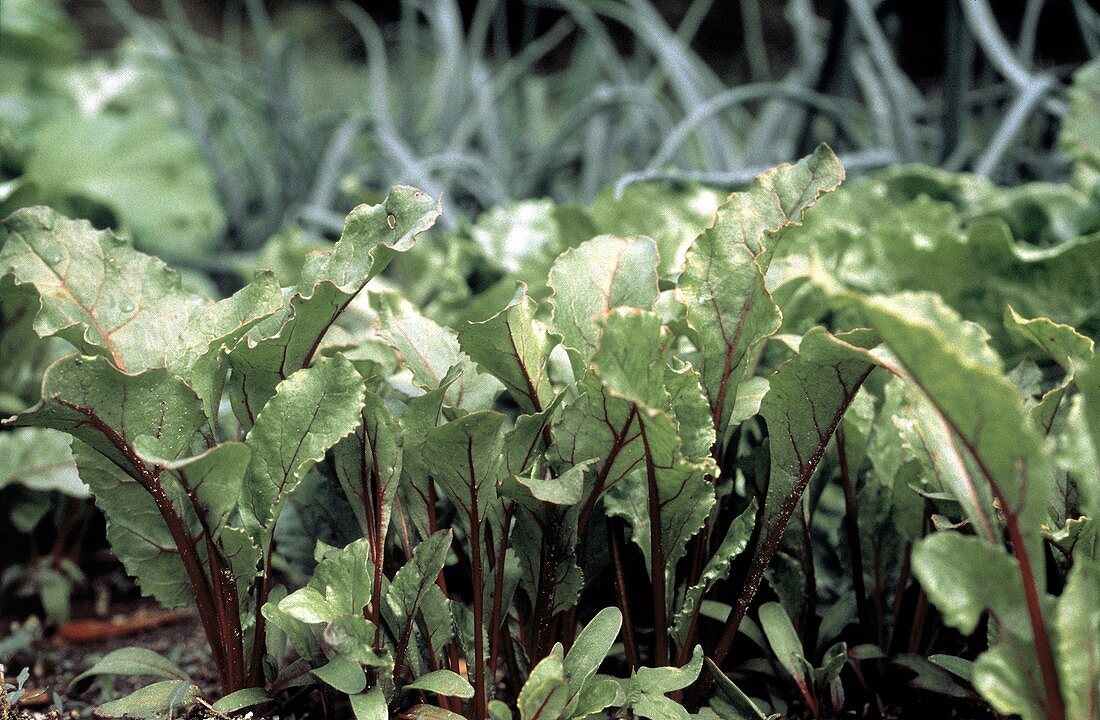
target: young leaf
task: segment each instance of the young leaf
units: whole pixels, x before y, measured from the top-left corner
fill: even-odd
[[[717,687],[722,694],[746,720],[753,718],[760,720],[779,720],[780,716],[776,714],[768,715],[731,680],[718,667],[710,658],[705,658],[705,664],[707,669],[716,680]]]
[[[271,702],[272,698],[263,690],[259,688],[246,688],[224,696],[210,706],[215,712],[225,714],[234,713],[243,709]]]
[[[252,282],[230,297],[202,308],[195,313],[183,329],[175,347],[168,352],[166,365],[169,370],[187,381],[203,401],[204,411],[208,418],[215,422],[228,363],[223,350],[233,347],[255,325],[282,309],[284,301],[281,289],[275,276],[267,271],[256,274]]]
[[[391,513],[401,471],[402,453],[402,439],[397,420],[376,393],[365,391],[361,420],[352,434],[336,444],[332,451],[337,476],[366,536],[372,539],[372,551],[376,552],[375,563],[381,558],[382,545],[389,529]]]
[[[563,649],[560,643],[554,646],[549,655],[541,660],[532,670],[517,699],[517,704],[521,720],[550,720],[560,718],[569,700],[569,690],[565,675],[563,660]]]
[[[786,611],[780,603],[770,602],[761,606],[758,612],[761,626],[776,658],[798,687],[803,696],[812,708],[815,704],[807,676],[808,665],[801,642]]]
[[[96,708],[95,713],[98,717],[111,718],[146,718],[159,717],[171,713],[175,710],[193,705],[201,695],[201,690],[189,681],[165,680],[142,688],[120,699],[105,703]]]
[[[95,663],[91,668],[75,677],[69,684],[70,689],[79,685],[82,681],[91,677],[107,675],[150,677],[171,680],[189,681],[190,677],[173,663],[154,651],[144,648],[128,647],[110,652]]]
[[[450,369],[457,365],[461,373],[456,381],[450,384],[446,392],[446,404],[472,411],[489,409],[503,386],[494,376],[478,372],[475,364],[461,350],[457,334],[449,328],[440,325],[418,312],[410,303],[394,293],[371,294],[372,306],[378,311],[381,337],[400,353],[403,362],[412,374],[413,383],[425,391],[434,390],[442,384]]]
[[[439,670],[421,676],[411,683],[404,686],[403,691],[418,690],[430,692],[442,696],[468,699],[473,697],[473,687],[463,678],[450,670]]]
[[[757,513],[757,504],[754,498],[748,507],[731,523],[723,540],[700,574],[699,581],[686,589],[682,603],[673,620],[672,635],[678,645],[683,645],[697,620],[701,605],[701,600],[705,593],[718,582],[728,577],[733,562],[747,547],[756,523]]]
[[[352,694],[350,699],[354,715],[357,720],[389,720],[389,715],[386,700],[380,687],[375,687],[364,694]]]
[[[592,619],[578,635],[565,657],[563,667],[565,675],[571,687],[580,688],[594,675],[616,641],[622,625],[622,613],[616,608],[610,607],[602,610]]]
[[[435,582],[443,568],[453,535],[448,529],[436,533],[419,544],[414,550],[412,559],[397,572],[386,590],[386,601],[390,616],[389,623],[396,647],[395,668],[400,672],[414,632],[417,615],[430,589],[436,587]],[[432,654],[442,646],[433,644],[431,650]]]
[[[487,712],[485,665],[486,661],[483,629],[486,617],[487,578],[492,575],[486,571],[487,559],[482,547],[486,522],[497,499],[497,484],[503,440],[501,429],[504,416],[493,412],[483,411],[470,414],[429,431],[426,438],[432,453],[425,458],[430,471],[464,517],[467,523],[473,588],[473,654],[467,660],[473,667],[475,695],[474,714],[484,718]]]

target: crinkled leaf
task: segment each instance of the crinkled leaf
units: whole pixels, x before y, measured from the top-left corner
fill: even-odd
[[[686,589],[682,603],[673,620],[672,637],[681,645],[685,640],[704,594],[716,583],[727,578],[731,570],[732,563],[747,547],[755,526],[758,506],[754,498],[748,507],[736,518],[730,524],[725,537],[705,566],[699,577],[699,581]]]
[[[117,368],[134,373],[165,364],[165,351],[173,347],[192,316],[206,305],[204,299],[182,288],[179,274],[154,257],[135,251],[128,242],[107,231],[97,231],[85,220],[71,220],[45,207],[21,209],[3,221],[3,235],[0,239],[0,269],[13,275],[18,284],[31,284],[42,300],[33,326],[41,337],[60,336],[87,354],[104,356]]]
[[[762,340],[778,330],[781,316],[764,283],[773,248],[781,240],[784,230],[801,225],[803,213],[823,194],[838,187],[844,176],[843,168],[829,149],[823,145],[810,156],[793,165],[783,165],[758,177],[745,191],[732,194],[718,209],[716,222],[699,237],[688,251],[679,289],[701,358],[698,369],[712,409],[713,424],[719,441],[724,443],[739,384],[750,373],[752,356]]]
[[[446,392],[446,404],[472,411],[489,409],[503,386],[494,376],[478,372],[474,362],[461,350],[457,334],[449,328],[440,325],[418,312],[412,305],[396,294],[372,294],[372,302],[379,315],[381,337],[399,352],[405,365],[411,373],[413,383],[425,391],[430,391],[439,387],[452,367],[458,366],[461,373],[457,380],[449,385]]]
[[[383,202],[374,206],[360,205],[347,216],[341,239],[330,252],[316,252],[308,256],[296,289],[291,295],[285,311],[257,329],[253,337],[237,346],[228,357],[234,372],[231,396],[238,418],[245,427],[249,427],[281,381],[313,361],[321,347],[326,335],[346,308],[397,253],[409,250],[418,235],[431,227],[440,213],[438,203],[421,191],[398,185]]]

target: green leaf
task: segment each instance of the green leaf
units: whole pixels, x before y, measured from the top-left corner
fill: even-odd
[[[389,528],[391,514],[401,472],[402,454],[402,439],[398,422],[384,402],[376,393],[365,391],[360,422],[351,435],[338,442],[333,449],[333,457],[336,474],[365,535],[374,538],[385,538]]]
[[[330,659],[328,663],[313,670],[313,674],[326,684],[343,693],[354,696],[366,687],[367,680],[365,672],[359,663],[338,656]]]
[[[703,596],[715,583],[728,578],[733,562],[747,547],[755,526],[758,506],[754,498],[748,507],[730,523],[725,537],[700,574],[699,581],[686,589],[683,601],[673,620],[672,636],[678,644],[684,643],[689,632]]]
[[[619,681],[606,677],[596,677],[590,682],[586,682],[571,710],[567,708],[567,716],[571,718],[583,719],[593,717],[600,717],[609,708],[621,705],[625,702],[625,697]]]
[[[724,697],[746,718],[756,718],[760,720],[777,720],[780,716],[776,714],[768,715],[750,698],[723,672],[709,658],[705,658],[705,666],[716,680],[717,687]]]
[[[1001,359],[988,345],[985,330],[963,320],[937,296],[925,293],[903,293],[891,296],[845,297],[856,301],[864,316],[881,334],[908,374],[908,380],[918,387],[960,439],[981,470],[985,481],[998,486],[1014,513],[1018,513],[1025,532],[1038,528],[1046,504],[1047,490],[1052,479],[1049,462],[1042,451],[1040,437],[1025,410],[1018,390],[1004,377]]]
[[[173,663],[154,651],[145,648],[127,647],[109,653],[96,662],[91,668],[77,676],[69,683],[71,689],[87,678],[104,675],[151,677],[172,680],[189,681],[190,677]]]
[[[13,484],[19,484],[29,489],[44,492],[56,491],[74,497],[87,497],[90,491],[79,476],[71,451],[71,438],[64,433],[42,428],[18,428],[8,432],[0,433],[0,488]]]
[[[212,420],[216,419],[228,363],[223,350],[232,347],[257,324],[283,308],[284,302],[282,291],[276,278],[269,272],[256,273],[252,282],[230,297],[197,310],[182,331],[176,347],[167,353],[167,366],[170,371],[185,379],[202,399],[206,416]]]
[[[256,329],[250,339],[237,345],[228,357],[234,373],[230,390],[235,412],[243,425],[248,428],[274,392],[277,385],[296,371],[311,364],[321,348],[326,335],[344,311],[374,277],[380,273],[397,253],[408,251],[418,235],[431,227],[440,213],[439,205],[423,191],[397,185],[383,202],[374,206],[360,205],[348,215],[341,238],[330,252],[311,253],[303,267],[297,288],[291,295],[283,313]]]
[[[521,720],[552,720],[560,717],[569,701],[569,690],[564,671],[562,645],[559,643],[554,646],[549,655],[541,660],[531,671],[517,699],[517,705]]]
[[[271,702],[272,698],[261,688],[245,688],[232,693],[221,698],[212,704],[212,708],[215,712],[227,714],[236,712],[246,708]]]
[[[545,327],[535,319],[536,304],[526,293],[526,286],[520,284],[515,297],[503,310],[485,321],[465,324],[457,335],[462,350],[482,368],[500,380],[525,413],[541,413],[553,401],[553,391],[549,380],[547,367],[550,353],[556,343],[556,338],[547,332]]]
[[[307,587],[318,591],[339,616],[363,617],[363,609],[370,602],[373,587],[374,567],[370,559],[368,539],[361,538],[340,549],[318,544],[318,564]],[[293,592],[286,600],[295,596]]]
[[[1061,381],[1043,395],[1039,403],[1030,409],[1030,415],[1035,425],[1045,434],[1049,434],[1068,387],[1073,383],[1077,364],[1082,364],[1093,358],[1094,344],[1092,340],[1076,332],[1072,327],[1055,322],[1045,317],[1024,319],[1009,305],[1005,311],[1005,327],[1040,348],[1057,365],[1063,374]]]
[[[763,573],[778,546],[787,525],[820,461],[831,438],[853,398],[875,366],[875,361],[865,349],[875,342],[871,332],[857,331],[835,336],[819,327],[806,333],[799,346],[799,353],[782,366],[770,379],[770,389],[761,406],[761,413],[768,426],[770,464],[769,479],[761,522],[763,530],[752,560],[753,569]],[[741,600],[750,599],[756,590],[750,586]]]
[[[449,328],[440,325],[420,313],[409,303],[395,293],[371,294],[372,305],[379,315],[381,337],[400,353],[403,363],[411,373],[413,383],[425,391],[434,390],[442,384],[451,368],[457,366],[461,373],[456,381],[449,385],[446,392],[446,404],[472,411],[490,409],[502,386],[500,382],[491,375],[477,372],[477,366],[461,350],[457,334]]]
[[[187,681],[175,680],[165,680],[142,688],[120,699],[105,703],[96,708],[95,712],[98,717],[115,718],[131,717],[148,718],[167,716],[177,709],[189,707],[201,696],[201,689]]]
[[[449,670],[439,670],[421,676],[412,682],[404,686],[403,691],[421,690],[448,697],[456,697],[466,699],[472,698],[474,693],[473,688],[464,678]]]
[[[434,706],[421,704],[413,707],[407,712],[406,717],[410,720],[465,720],[464,717],[448,710]],[[504,704],[499,701],[493,701],[500,705]],[[491,716],[495,719],[498,716],[494,714]],[[510,714],[504,717],[511,718]]]
[[[482,411],[467,415],[429,431],[426,438],[432,452],[425,459],[431,474],[466,518],[483,520],[496,497],[496,486],[503,442],[502,425],[504,417],[496,412]]]
[[[364,694],[352,694],[350,699],[354,715],[357,720],[390,720],[386,700],[380,687],[376,687]]]
[[[596,672],[617,639],[622,625],[622,615],[618,608],[611,607],[602,609],[577,636],[571,648],[564,658],[563,669],[566,679],[575,692],[585,684]]]
[[[665,383],[671,379],[676,385],[685,380],[695,383],[695,397],[701,401],[697,378],[673,373],[666,362],[669,338],[656,315],[650,312],[623,307],[607,315],[605,331],[593,360],[593,374],[601,378],[608,394],[631,403],[638,428],[638,441],[634,450],[640,452],[639,468],[624,481],[615,485],[605,502],[608,514],[624,517],[630,524],[632,540],[641,549],[652,574],[665,573],[667,597],[671,599],[675,565],[686,550],[687,541],[699,531],[715,501],[713,488],[706,479],[719,474],[710,456],[686,457],[684,451],[699,448],[702,444],[690,441],[686,449],[679,432],[690,432],[690,392],[677,387],[677,407]],[[703,428],[708,427],[703,414]]]
[[[552,327],[562,338],[562,343],[569,352],[575,375],[580,377],[588,360],[596,350],[601,332],[599,320],[606,312],[618,307],[652,308],[658,296],[657,277],[658,256],[656,244],[650,238],[638,237],[633,239],[604,235],[595,238],[563,253],[554,264],[547,283],[554,290],[550,300],[553,307]]]
[[[1078,373],[1078,385],[1082,401],[1080,405],[1080,419],[1075,429],[1080,437],[1079,441],[1081,457],[1077,463],[1084,477],[1088,477],[1091,470],[1100,470],[1100,357],[1095,357]],[[1093,518],[1100,518],[1100,492],[1095,489],[1092,483],[1084,482],[1083,487],[1083,494],[1087,503],[1088,515]]]
[[[42,337],[60,336],[87,354],[104,356],[118,369],[133,373],[165,365],[165,351],[174,347],[179,335],[206,301],[182,288],[179,274],[167,268],[159,259],[136,252],[129,243],[106,231],[97,231],[86,221],[68,219],[47,208],[37,207],[17,211],[3,221],[0,239],[0,269],[13,275],[17,284],[32,284],[42,301],[34,322],[35,331]]]
[[[1000,619],[1000,624],[1006,631],[1030,633],[1019,572],[1012,557],[999,548],[995,548],[975,537],[952,532],[937,532],[914,545],[912,557],[913,570],[931,600],[944,616],[944,622],[966,634],[973,633],[984,610],[991,609]]]
[[[1096,717],[1100,712],[1100,608],[1096,601],[1100,587],[1100,567],[1093,558],[1076,558],[1063,592],[1058,602],[1055,620],[1059,673],[1063,696],[1066,702],[1067,718]]]
[[[311,367],[300,370],[279,385],[275,395],[258,415],[245,440],[252,454],[242,502],[243,507],[262,532],[262,537],[270,537],[283,502],[301,481],[307,471],[338,441],[353,431],[361,421],[363,394],[362,379],[347,359],[322,359]]]
[[[330,622],[340,615],[340,611],[332,605],[322,592],[312,587],[304,587],[292,593],[278,603],[278,608],[281,612],[298,621],[309,624]]]
[[[683,690],[696,681],[701,671],[703,662],[703,655],[701,646],[696,646],[693,652],[692,659],[681,668],[667,667],[650,668],[646,667],[639,668],[635,673],[632,682],[637,689],[646,694],[663,694]]]
[[[807,675],[807,663],[802,644],[786,611],[781,603],[771,602],[760,606],[759,617],[762,628],[776,659],[794,681],[804,696],[811,699]]]
[[[973,662],[959,657],[941,654],[936,654],[928,656],[930,661],[950,672],[954,675],[968,682],[972,682],[973,672]]]
[[[386,603],[391,615],[390,621],[391,633],[397,642],[399,654],[403,652],[402,648],[408,648],[415,634],[420,632],[416,625],[417,615],[431,588],[436,587],[436,580],[444,566],[453,536],[449,529],[431,535],[414,549],[412,558],[394,576],[385,592]],[[440,650],[443,646],[431,644],[432,650]]]
[[[844,178],[843,169],[830,149],[822,145],[810,156],[793,165],[784,165],[760,175],[745,191],[732,194],[718,209],[716,222],[699,237],[688,252],[678,288],[700,357],[698,369],[712,410],[714,428],[719,442],[725,441],[739,383],[749,375],[753,356],[762,341],[779,329],[781,316],[766,287],[764,279],[773,251],[788,229],[802,225],[802,216],[821,194],[836,189]]]
[[[251,450],[246,444],[239,442],[228,442],[217,445],[197,456],[174,460],[159,456],[160,442],[147,434],[135,438],[134,448],[141,459],[151,466],[160,469],[162,480],[165,472],[176,481],[192,501],[192,505],[197,511],[201,511],[212,540],[217,541],[237,506],[251,457]]]
[[[689,246],[713,221],[715,212],[724,198],[719,192],[713,189],[691,184],[686,185],[667,183],[633,183],[618,193],[615,188],[607,188],[599,194],[588,209],[588,213],[601,232],[625,236],[644,234],[654,238],[659,250],[661,260],[659,272],[662,277],[677,274],[683,266],[684,256]]]
[[[163,370],[149,370],[133,376],[120,372],[105,359],[68,356],[49,367],[43,380],[43,401],[6,424],[44,426],[67,432],[79,440],[72,450],[83,480],[88,484],[109,521],[108,534],[115,554],[146,591],[168,606],[182,605],[192,600],[192,591],[177,549],[177,540],[164,517],[177,516],[183,528],[193,525],[191,503],[170,475],[159,477],[139,457],[134,444],[139,435],[157,437],[158,454],[171,459],[183,452],[203,421],[199,400],[183,382]]]

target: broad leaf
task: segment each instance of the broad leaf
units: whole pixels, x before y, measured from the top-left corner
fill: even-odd
[[[279,385],[274,396],[257,417],[245,440],[252,453],[242,501],[243,507],[261,531],[261,537],[270,537],[281,506],[287,495],[295,489],[312,465],[323,458],[325,452],[342,438],[352,432],[362,420],[363,392],[361,377],[346,359],[318,361],[313,367],[300,370]]]
[[[497,314],[482,322],[468,323],[459,331],[458,338],[462,350],[482,368],[500,380],[525,413],[540,413],[553,401],[553,391],[550,385],[547,368],[550,351],[557,342],[535,318],[536,304],[526,293],[526,287],[521,285],[511,303]]]
[[[620,307],[652,308],[658,296],[657,277],[658,256],[655,241],[644,237],[630,239],[606,235],[597,237],[563,253],[551,269],[548,283],[553,290],[550,300],[553,307],[552,327],[562,338],[562,343],[569,352],[575,374],[578,378],[598,345],[601,328],[599,319],[610,310]]]
[[[165,364],[165,350],[172,347],[194,314],[204,308],[205,300],[181,287],[180,275],[156,258],[134,251],[130,244],[107,231],[95,231],[87,221],[70,220],[47,208],[37,207],[17,211],[3,222],[3,235],[0,239],[0,266],[20,284],[32,284],[42,301],[33,325],[41,337],[62,336],[86,354],[104,356],[118,369],[134,373]]]
[[[801,225],[802,215],[822,194],[838,187],[845,173],[830,149],[822,145],[810,156],[794,165],[783,165],[758,177],[744,192],[734,193],[718,209],[716,222],[699,237],[688,251],[679,289],[701,358],[698,369],[712,410],[714,428],[720,443],[725,441],[739,383],[748,376],[756,347],[780,327],[780,314],[763,281],[774,249],[786,229]]]

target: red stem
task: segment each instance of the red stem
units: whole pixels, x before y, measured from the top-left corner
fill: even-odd
[[[669,660],[667,608],[666,603],[665,560],[662,540],[661,507],[655,467],[644,424],[639,417],[639,425],[645,456],[648,490],[648,503],[650,526],[650,553],[652,590],[654,617],[654,665],[658,667],[668,666]]]
[[[483,633],[484,629],[483,562],[481,542],[481,524],[478,509],[478,489],[472,451],[472,438],[467,441],[467,456],[470,475],[470,521],[471,567],[473,591],[474,658],[472,663],[474,672],[474,720],[488,720],[488,713],[485,680],[485,653]]]
[[[624,540],[623,536],[622,521],[617,518],[608,518],[607,532],[611,558],[614,570],[614,581],[619,609],[623,617],[622,626],[626,659],[632,670],[640,668],[640,657],[634,631],[634,626],[632,621],[622,557]]]

